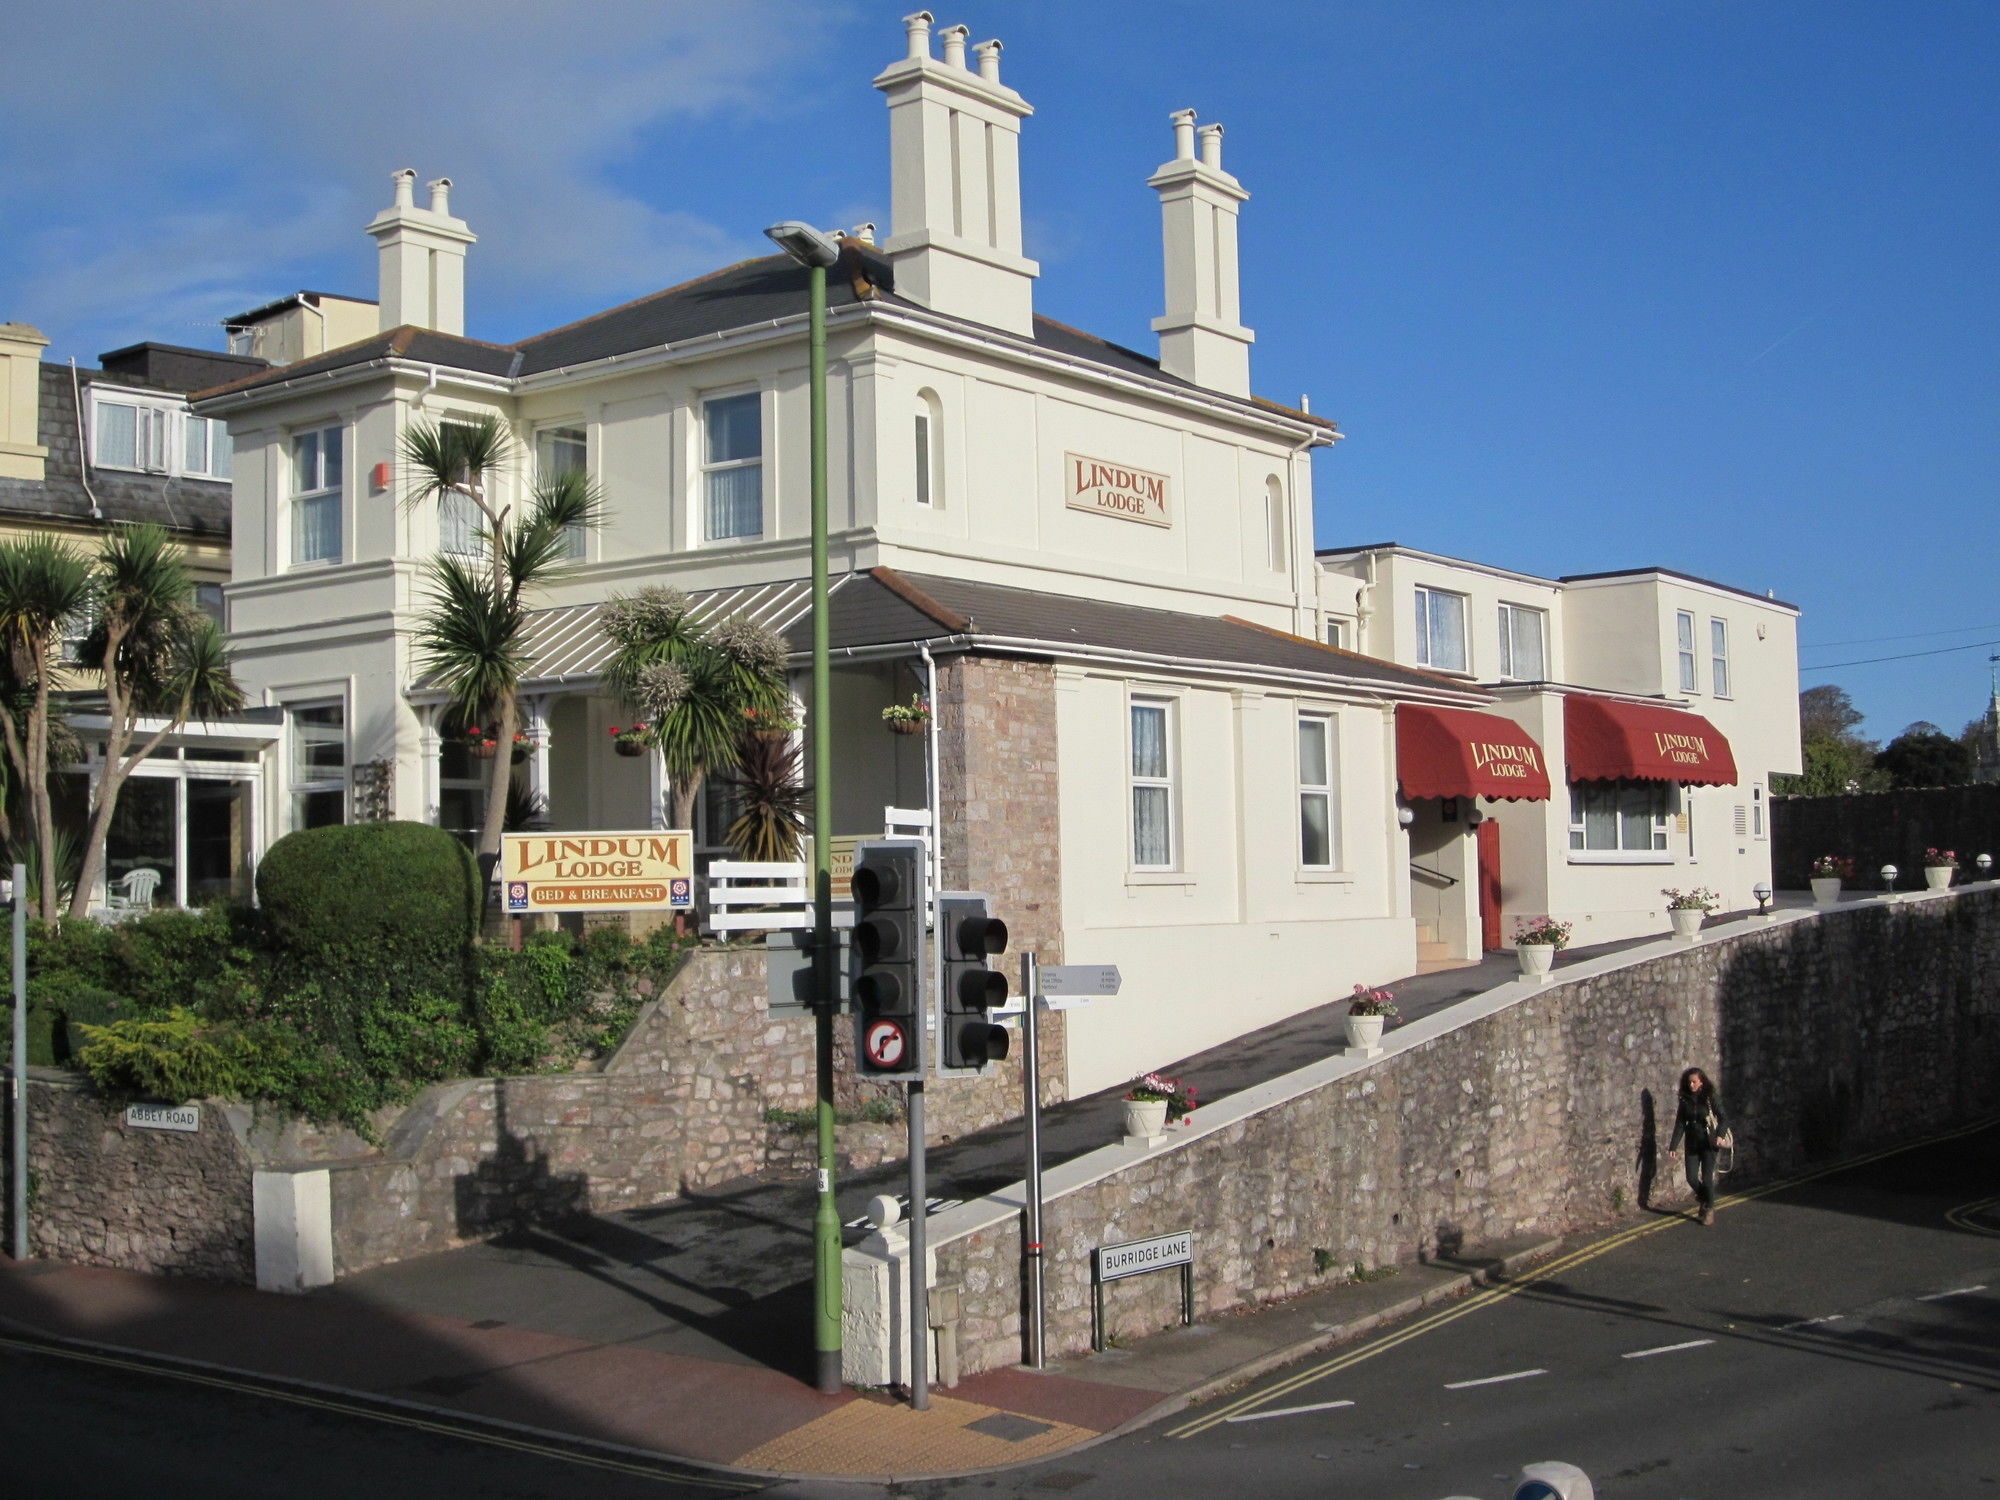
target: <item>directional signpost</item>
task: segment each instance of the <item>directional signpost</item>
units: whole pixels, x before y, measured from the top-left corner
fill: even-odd
[[[1115,965],[1070,965],[1042,967],[1032,953],[1022,955],[1022,1020],[1024,1035],[1023,1073],[1025,1094],[1026,1152],[1026,1221],[1024,1239],[1025,1278],[1029,1288],[1030,1315],[1026,1327],[1026,1365],[1037,1370],[1043,1367],[1045,1345],[1039,1080],[1038,1015],[1043,1009],[1058,1010],[1089,1002],[1093,998],[1119,994],[1121,974]]]

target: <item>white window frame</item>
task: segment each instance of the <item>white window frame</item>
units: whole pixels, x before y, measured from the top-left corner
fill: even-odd
[[[1710,676],[1711,693],[1715,698],[1726,699],[1733,698],[1728,621],[1712,616],[1709,621],[1711,671]]]
[[[1647,781],[1608,783],[1594,781],[1569,783],[1568,863],[1576,864],[1672,864],[1676,860],[1670,841],[1680,804],[1679,789],[1672,783]],[[1652,812],[1648,834],[1649,848],[1624,848],[1624,814],[1614,811],[1613,815],[1621,846],[1613,849],[1591,849],[1584,846],[1587,835],[1587,794],[1622,793],[1639,788],[1660,790],[1662,810]]]
[[[1499,674],[1502,679],[1525,681],[1544,681],[1548,679],[1548,611],[1539,608],[1502,602],[1498,606],[1499,652]],[[1517,618],[1531,619],[1538,634],[1538,652],[1540,659],[1537,669],[1531,672],[1519,670],[1515,624]]]
[[[341,823],[352,821],[352,782],[353,754],[352,714],[343,695],[285,702],[286,756],[284,766],[286,827],[295,831],[307,826],[301,816],[301,801],[307,796],[339,792],[341,799]],[[300,716],[305,713],[334,707],[341,711],[340,739],[343,761],[338,775],[306,780],[305,747],[308,742]]]
[[[1128,698],[1126,708],[1127,747],[1126,751],[1128,832],[1127,847],[1130,870],[1140,874],[1176,872],[1181,868],[1181,824],[1178,793],[1179,754],[1178,749],[1178,701],[1170,697],[1134,694]],[[1143,789],[1165,791],[1167,856],[1164,863],[1142,862],[1139,857],[1138,792]],[[1141,775],[1135,770],[1137,713],[1142,710],[1158,712],[1161,716],[1163,775]]]
[[[1346,649],[1346,621],[1334,618],[1327,618],[1324,626],[1326,644],[1337,649]]]
[[[565,470],[549,470],[545,450],[557,442],[579,448],[582,453],[581,471],[587,479],[591,472],[591,448],[588,425],[581,422],[555,422],[536,428],[532,447],[537,485],[545,483]],[[566,529],[567,558],[572,561],[583,561],[588,555],[589,527],[573,526]]]
[[[182,473],[190,477],[227,481],[233,477],[233,445],[226,422],[198,416],[191,412],[184,412],[181,427],[182,453]],[[203,434],[203,452],[201,462],[196,464],[193,453],[192,433],[198,429]],[[220,467],[215,461],[218,454],[223,455]]]
[[[1698,666],[1695,642],[1695,614],[1690,611],[1676,611],[1675,624],[1678,670],[1679,690],[1685,693],[1699,693]]]
[[[191,413],[185,399],[97,384],[90,385],[90,467],[123,472],[226,481],[233,475],[233,449],[225,423]],[[105,413],[109,407],[133,412],[134,450],[132,463],[110,461],[105,457]],[[195,463],[188,429],[196,426],[202,434],[201,462]],[[219,470],[212,461],[218,450],[225,455]]]
[[[1751,838],[1764,841],[1768,836],[1767,809],[1764,786],[1760,783],[1751,783]]]
[[[1294,736],[1295,770],[1299,824],[1297,851],[1300,871],[1321,874],[1341,869],[1342,845],[1338,795],[1339,779],[1339,749],[1334,715],[1326,712],[1300,710],[1296,715]],[[1326,856],[1325,861],[1309,861],[1306,857],[1306,805],[1313,798],[1325,804]],[[1304,742],[1308,727],[1317,728],[1324,737],[1324,781],[1308,780]]]
[[[930,510],[942,509],[945,497],[943,452],[944,442],[944,426],[942,403],[934,391],[927,388],[919,392],[912,420],[913,497],[915,505]]]
[[[762,389],[707,392],[698,401],[697,437],[699,464],[698,507],[698,534],[702,545],[723,545],[759,540],[770,534],[768,489],[765,466],[769,451],[770,425]],[[758,529],[718,537],[711,531],[714,514],[711,492],[712,476],[752,468],[758,472]],[[759,421],[758,451],[754,457],[709,461],[711,410],[717,403],[754,397]]]
[[[1278,475],[1269,475],[1265,487],[1265,518],[1267,533],[1267,564],[1272,571],[1282,573],[1287,570],[1290,556],[1289,533],[1289,511],[1284,483]]]
[[[1439,671],[1469,673],[1471,669],[1471,655],[1468,634],[1468,597],[1463,593],[1418,584],[1415,588],[1416,656],[1418,664]],[[1458,664],[1438,663],[1433,659],[1432,642],[1433,631],[1431,618],[1433,607],[1430,602],[1434,597],[1456,600],[1458,619]]]
[[[347,431],[344,422],[293,430],[288,436],[286,473],[291,492],[292,561],[294,566],[338,565],[345,557],[345,493],[348,467]],[[330,553],[309,557],[303,555],[303,540],[307,531],[301,522],[306,504],[329,504],[335,519],[333,529],[335,546]],[[309,437],[318,439],[313,475],[316,485],[301,487],[299,445]],[[340,453],[338,477],[328,484],[326,458],[328,433],[336,435]]]

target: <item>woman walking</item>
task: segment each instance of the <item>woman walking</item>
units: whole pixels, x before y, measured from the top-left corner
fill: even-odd
[[[1685,1143],[1685,1175],[1698,1200],[1700,1223],[1713,1225],[1715,1176],[1718,1148],[1730,1144],[1730,1134],[1713,1081],[1699,1068],[1690,1067],[1681,1075],[1676,1119],[1667,1149],[1670,1154]]]

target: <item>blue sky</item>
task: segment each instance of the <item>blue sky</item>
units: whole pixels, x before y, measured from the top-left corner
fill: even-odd
[[[1241,226],[1257,389],[1334,416],[1349,437],[1317,463],[1321,545],[1390,539],[1545,574],[1662,564],[1799,602],[1809,664],[2000,642],[1994,541],[2000,317],[1993,168],[2000,155],[2000,6],[1937,0],[1901,5],[1755,0],[1385,0],[1369,4],[987,3],[938,13],[1006,43],[1004,76],[1037,106],[1023,139],[1024,199],[1041,311],[1144,349],[1160,295],[1157,207],[1143,180],[1170,152],[1169,111],[1190,106],[1226,125],[1226,162],[1252,193]],[[339,0],[314,8],[219,0],[184,9],[102,0],[57,8],[0,0],[14,78],[0,142],[0,316],[36,323],[81,360],[142,337],[215,345],[215,319],[302,286],[373,295],[372,244],[361,234],[400,165],[455,178],[454,206],[475,229],[468,332],[508,340],[753,253],[771,220],[887,221],[885,110],[867,80],[901,52],[900,5],[599,0],[588,8],[527,0]],[[1882,737],[1921,717],[1955,730],[1983,706],[1991,645],[1806,674],[1846,685]]]

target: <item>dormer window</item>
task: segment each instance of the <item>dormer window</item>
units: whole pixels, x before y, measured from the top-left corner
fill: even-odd
[[[135,392],[93,389],[91,407],[91,460],[92,466],[169,476],[223,479],[230,478],[232,448],[226,425],[188,413],[184,400]]]

